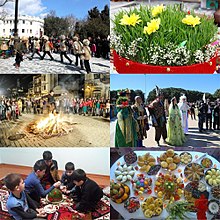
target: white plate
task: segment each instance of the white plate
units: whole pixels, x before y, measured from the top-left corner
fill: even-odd
[[[56,212],[59,208],[59,206],[55,205],[49,204],[44,207],[44,211],[48,214],[50,214]]]

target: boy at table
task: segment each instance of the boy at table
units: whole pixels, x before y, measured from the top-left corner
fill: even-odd
[[[34,200],[38,203],[40,203],[41,196],[42,197],[44,197],[51,191],[55,188],[58,188],[61,184],[61,182],[59,181],[53,184],[49,189],[45,190],[44,189],[40,182],[40,179],[44,176],[46,169],[46,165],[44,161],[42,160],[38,160],[34,165],[34,171],[30,174],[28,176],[25,180],[25,190],[33,200]]]
[[[76,186],[75,189],[76,190],[75,193],[77,195],[77,199],[76,210],[80,212],[87,212],[94,211],[97,204],[101,199],[103,196],[103,192],[101,188],[99,187],[97,183],[87,177],[85,171],[81,169],[78,169],[73,172],[73,181]]]
[[[34,201],[30,198],[28,194],[26,194],[24,190],[25,186],[25,184],[23,180],[20,175],[16,174],[8,174],[4,179],[6,187],[10,190],[10,194],[7,201],[7,206],[6,204],[9,213],[14,217],[12,218],[16,220],[31,219],[38,220],[43,219],[47,216],[43,209],[44,208],[38,209]]]
[[[73,182],[73,173],[75,169],[75,167],[73,163],[71,162],[67,162],[65,166],[65,170],[62,175],[61,179],[61,183],[62,183],[60,187],[61,191],[67,194],[70,194],[75,191],[75,184]]]
[[[42,162],[43,161],[44,161],[46,165],[46,168],[44,176],[41,179],[41,183],[45,190],[49,188],[56,182],[60,180],[60,178],[58,174],[58,166],[57,161],[52,159],[53,157],[51,152],[49,151],[44,151],[43,156]]]

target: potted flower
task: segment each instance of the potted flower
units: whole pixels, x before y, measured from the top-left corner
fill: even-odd
[[[122,73],[214,73],[216,66],[216,51],[218,44],[217,37],[217,27],[214,23],[214,19],[206,16],[198,16],[193,11],[183,12],[179,5],[167,6],[160,5],[154,7],[144,6],[140,6],[140,8],[135,8],[128,11],[121,11],[115,15],[113,31],[111,38],[111,46],[113,49],[113,53],[114,65],[117,72]]]

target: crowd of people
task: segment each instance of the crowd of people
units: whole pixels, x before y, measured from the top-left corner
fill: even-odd
[[[87,116],[98,116],[109,117],[110,107],[110,100],[106,100],[103,98],[98,99],[94,98],[86,98],[88,99],[80,98],[71,98],[67,95],[63,95],[55,98],[53,90],[47,97],[38,99],[29,98],[31,99],[22,98],[12,99],[4,97],[0,101],[0,122],[4,120],[8,120],[9,121],[13,120],[14,121],[24,114],[46,114],[52,111],[60,112],[64,114],[77,114]]]
[[[22,37],[16,41],[12,35],[8,41],[3,40],[1,46],[1,56],[4,58],[11,56],[15,56],[15,67],[19,68],[22,61],[27,58],[27,59],[31,60],[37,55],[42,61],[47,54],[51,60],[54,60],[53,53],[60,53],[60,62],[64,64],[64,57],[68,60],[70,65],[72,64],[73,60],[69,57],[69,53],[75,56],[75,66],[81,65],[80,66],[81,69],[85,69],[87,73],[91,73],[90,61],[91,57],[95,57],[100,58],[109,59],[110,48],[109,43],[110,43],[109,38],[102,38],[98,37],[94,39],[90,37],[81,41],[79,35],[70,38],[63,35],[57,37],[51,37],[43,36],[39,38],[35,37]]]
[[[141,96],[135,96],[135,103],[130,103],[130,95],[129,90],[120,91],[119,97],[116,102],[117,115],[117,119],[115,137],[115,147],[143,147],[143,139],[147,138],[147,132],[150,128],[151,124],[155,129],[155,140],[158,146],[160,146],[160,140],[163,138],[164,143],[174,146],[182,146],[186,140],[186,136],[188,133],[188,119],[190,115],[192,120],[196,120],[196,114],[198,117],[198,128],[199,132],[203,132],[205,130],[204,123],[207,130],[220,130],[220,99],[218,99],[214,102],[212,102],[208,99],[196,103],[188,103],[187,98],[184,94],[180,95],[179,103],[176,97],[174,97],[170,100],[164,101],[164,97],[160,88],[156,87],[156,99],[146,106],[143,103]],[[112,107],[110,111],[113,111]]]
[[[58,171],[58,165],[57,161],[53,159],[53,154],[49,151],[44,151],[42,159],[36,161],[33,167],[33,170],[24,181],[19,174],[11,173],[6,176],[4,180],[6,187],[10,190],[10,194],[7,201],[7,207],[8,211],[13,218],[17,220],[26,219],[47,219],[47,214],[41,206],[41,198],[45,198],[54,188],[58,188],[65,194],[72,198],[75,201],[76,205],[75,209],[80,212],[85,212],[87,213],[95,210],[97,204],[103,196],[103,191],[96,182],[88,178],[84,170],[80,169],[75,169],[75,165],[71,162],[67,162],[65,166],[65,170],[60,178]]]

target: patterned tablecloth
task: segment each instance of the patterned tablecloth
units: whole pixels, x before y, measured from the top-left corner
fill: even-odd
[[[109,191],[109,187],[107,187],[103,189],[104,195],[100,202],[98,203],[95,211],[87,214],[79,213],[78,212],[74,210],[74,203],[69,206],[62,207],[58,205],[58,210],[52,214],[48,214],[47,219],[50,220],[68,220],[73,219],[84,220],[89,219],[104,220],[110,219],[110,206]],[[12,218],[9,214],[7,209],[6,206],[7,199],[9,195],[9,193],[6,189],[0,179],[0,204],[1,202],[0,209],[0,220],[11,220]],[[42,205],[43,207],[47,205],[49,204],[47,203],[46,199],[42,199]],[[64,196],[64,200],[63,203],[68,198]]]

